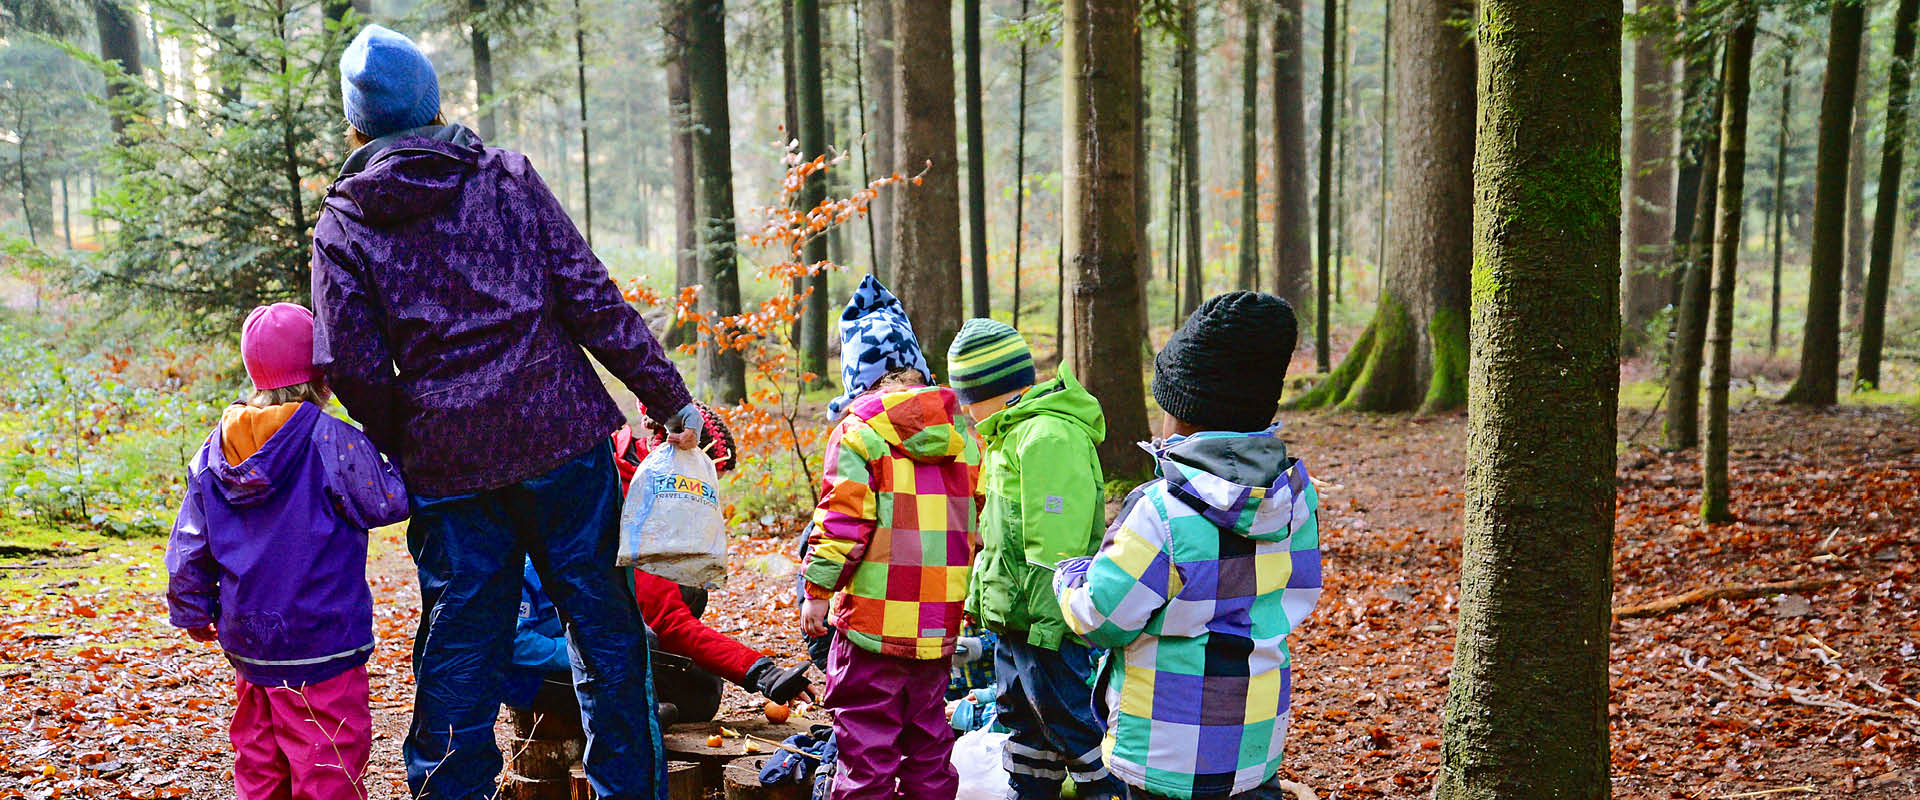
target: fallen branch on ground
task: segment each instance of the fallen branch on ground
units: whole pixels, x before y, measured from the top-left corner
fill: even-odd
[[[1691,606],[1718,599],[1747,599],[1787,593],[1812,591],[1830,586],[1839,581],[1832,578],[1814,578],[1756,584],[1719,586],[1697,589],[1681,594],[1645,603],[1615,608],[1612,615],[1617,619],[1642,618],[1663,616]]]

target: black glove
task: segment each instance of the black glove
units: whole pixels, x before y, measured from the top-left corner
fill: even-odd
[[[776,704],[787,704],[810,687],[807,678],[808,664],[802,664],[782,669],[770,659],[762,657],[750,668],[746,676],[746,685]]]

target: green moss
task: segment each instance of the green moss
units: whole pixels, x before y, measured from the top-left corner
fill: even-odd
[[[1466,316],[1455,309],[1441,308],[1436,311],[1428,326],[1429,339],[1432,344],[1433,373],[1420,409],[1426,413],[1435,413],[1454,410],[1465,405],[1469,354],[1468,322]]]
[[[1473,307],[1477,307],[1490,304],[1502,288],[1500,274],[1488,263],[1484,254],[1475,252],[1470,272],[1470,300]]]
[[[1373,326],[1375,332],[1371,350],[1366,354],[1365,365],[1339,406],[1344,411],[1391,412],[1411,410],[1414,404],[1413,369],[1420,343],[1412,317],[1403,303],[1389,293],[1383,293],[1379,301]]]
[[[1650,410],[1659,402],[1666,391],[1665,384],[1654,380],[1640,380],[1622,383],[1619,388],[1618,397],[1619,406],[1624,409]]]
[[[1513,224],[1532,228],[1555,229],[1570,233],[1591,230],[1609,225],[1618,217],[1619,175],[1620,174],[1618,147],[1558,148],[1542,163],[1525,167],[1515,175],[1519,195],[1513,211]]]
[[[1361,372],[1372,350],[1378,316],[1369,323],[1341,363],[1312,389],[1283,406],[1288,409],[1301,410],[1329,408],[1340,404],[1346,397],[1350,388]]]

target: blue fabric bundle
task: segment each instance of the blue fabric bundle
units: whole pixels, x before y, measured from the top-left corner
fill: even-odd
[[[808,733],[791,735],[782,744],[810,755],[804,756],[784,748],[764,762],[759,777],[761,785],[806,785],[812,782],[814,798],[824,798],[816,774],[823,773],[830,776],[825,785],[830,788],[832,771],[837,759],[837,749],[832,727],[816,724]]]

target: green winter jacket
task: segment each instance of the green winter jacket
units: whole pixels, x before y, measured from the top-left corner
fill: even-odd
[[[1022,635],[1033,646],[1056,650],[1067,630],[1052,584],[1054,566],[1062,560],[1090,555],[1098,549],[1104,533],[1103,477],[1094,447],[1105,438],[1104,416],[1097,400],[1063,366],[1057,377],[1032,387],[1008,407],[978,423],[984,453],[979,486],[984,499],[979,526],[982,548],[976,557],[965,608],[994,633]]]

